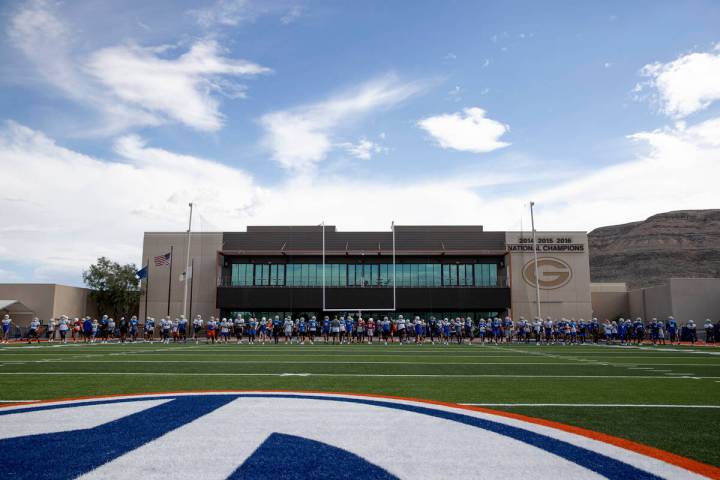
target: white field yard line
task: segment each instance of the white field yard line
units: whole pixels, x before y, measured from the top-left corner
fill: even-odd
[[[555,359],[561,359],[576,360],[584,362],[587,364],[602,366],[625,368],[630,370],[651,371],[655,372],[658,371],[651,367],[638,367],[636,363],[616,363],[608,361],[604,362],[592,359],[584,359],[578,356],[560,355],[539,351],[537,352],[531,352],[532,355],[542,356]],[[695,379],[703,378],[691,373],[669,373],[663,369],[663,375],[669,376],[665,378],[686,377],[691,376]],[[647,355],[640,358],[650,358]],[[516,349],[512,349],[511,350],[516,351]]]
[[[677,408],[700,409],[720,409],[720,405],[693,405],[671,404],[592,404],[584,403],[580,404],[564,403],[460,403],[460,405],[494,407],[589,407],[612,408]]]
[[[648,379],[655,380],[659,379],[668,380],[674,379],[681,380],[689,379],[693,380],[704,379],[720,379],[720,377],[674,376],[670,377],[642,375],[633,376],[621,375],[533,375],[479,374],[397,374],[333,373],[310,373],[300,372],[268,373],[245,372],[237,373],[208,372],[202,373],[178,372],[40,372],[24,371],[22,372],[0,372],[0,376],[6,375],[11,376],[15,375],[32,376],[40,375],[57,376],[81,376],[85,375],[92,376],[96,375],[107,376],[113,375],[118,376],[184,376],[255,377],[297,376],[306,377],[374,377],[442,378],[496,378],[505,379],[509,378],[550,379],[623,379],[644,380]]]
[[[689,348],[670,348],[661,346],[651,347],[647,346],[627,345],[623,346],[619,345],[597,345],[598,347],[611,348],[615,349],[619,348],[624,349],[634,349],[646,351],[677,353],[684,353],[712,355],[720,355],[720,350],[714,351],[700,350],[696,350]]]
[[[135,352],[122,355],[125,357],[136,355],[145,357],[162,356],[195,356],[206,357],[210,356],[233,357],[334,357],[356,357],[360,358],[369,357],[424,357],[431,358],[436,357],[445,358],[449,357],[456,358],[522,358],[527,359],[532,357],[528,355],[459,355],[416,353],[409,352],[405,353],[368,353],[362,354],[318,353],[283,353],[279,352],[275,353],[242,353],[220,352],[207,353],[193,352],[181,353],[165,352],[161,353],[155,352],[149,352],[143,355]],[[112,355],[108,353],[105,354],[79,355],[81,354],[65,355],[64,357],[70,358],[93,357],[102,357]],[[24,356],[27,354],[16,354]]]
[[[347,364],[351,365],[368,364],[396,365],[477,365],[481,366],[494,365],[512,366],[515,365],[525,366],[529,365],[536,366],[544,366],[548,365],[557,366],[591,367],[589,365],[567,362],[555,362],[551,363],[533,362],[426,362],[404,361],[306,361],[289,360],[287,361],[271,360],[165,360],[161,359],[155,360],[134,360],[130,359],[114,360],[63,360],[54,361],[53,363],[60,363],[73,364],[80,363],[108,363],[112,364],[133,363],[145,363],[164,364],[168,363],[199,364],[281,364],[289,365],[304,364],[319,364],[331,366],[337,364]],[[15,365],[33,363],[48,363],[42,359],[37,361],[6,361],[2,364],[9,365]]]

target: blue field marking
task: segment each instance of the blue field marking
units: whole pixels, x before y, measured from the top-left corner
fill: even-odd
[[[178,396],[153,396],[105,401],[101,400],[84,402],[77,404],[31,406],[8,410],[0,410],[0,415],[58,408],[67,408],[141,400],[172,399],[171,403],[161,405],[91,429],[6,439],[0,441],[0,452],[22,452],[16,457],[11,455],[0,464],[0,475],[4,478],[39,478],[43,479],[70,478],[87,472],[206,414],[238,398],[279,398],[333,401],[375,406],[417,413],[469,425],[523,442],[555,455],[611,479],[658,479],[659,477],[607,456],[552,437],[495,421],[428,407],[366,398],[342,397],[286,393],[271,394],[265,393],[239,393]],[[47,468],[47,451],[58,451],[72,444],[73,450],[79,453],[75,462],[70,462]],[[262,478],[266,478],[274,465],[281,472],[287,472],[283,462],[287,457],[273,456],[273,462],[266,463]],[[286,438],[280,444],[286,444]]]
[[[0,478],[7,479],[31,478],[36,479],[65,479],[77,477],[119,457],[165,434],[215,410],[220,407],[234,400],[234,396],[213,395],[200,397],[186,396],[176,397],[169,402],[90,429],[27,436],[0,440],[0,452],[18,452],[13,455],[4,455],[0,465]],[[52,455],[48,456],[48,452],[62,452],[69,448],[73,452],[71,461],[48,463]],[[91,402],[95,404],[104,402]]]
[[[292,435],[272,433],[228,479],[235,480],[251,480],[260,478],[268,480],[302,480],[310,478],[345,480],[361,479],[374,480],[399,480],[384,469],[370,463],[361,457],[352,453],[324,443]],[[277,468],[269,469],[268,464],[276,463]]]

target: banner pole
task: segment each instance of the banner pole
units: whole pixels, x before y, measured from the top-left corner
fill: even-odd
[[[169,276],[168,286],[167,309],[167,316],[170,316],[170,305],[171,297],[172,275],[173,253],[173,246],[171,245],[170,255]]]
[[[148,304],[149,288],[150,274],[149,261],[149,257],[147,257],[146,261],[147,269],[145,287],[145,297],[144,316],[143,323],[144,323],[148,316]]]

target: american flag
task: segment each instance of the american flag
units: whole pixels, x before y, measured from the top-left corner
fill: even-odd
[[[170,265],[171,259],[171,254],[170,252],[166,253],[167,254],[156,256],[154,258],[154,262],[155,266],[166,266]]]

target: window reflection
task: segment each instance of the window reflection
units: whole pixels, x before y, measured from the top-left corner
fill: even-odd
[[[498,267],[497,263],[432,264],[424,263],[396,264],[394,269],[392,264],[342,264],[334,263],[325,265],[324,274],[325,285],[329,287],[393,287],[393,274],[397,280],[397,287],[491,287],[498,286]],[[226,282],[231,286],[279,286],[302,287],[320,287],[323,283],[323,264],[301,264],[265,263],[261,264],[241,263],[233,263],[230,268],[229,277]]]

